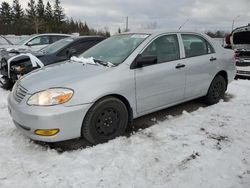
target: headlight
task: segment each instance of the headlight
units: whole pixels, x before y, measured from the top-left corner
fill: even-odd
[[[65,103],[71,99],[73,95],[73,90],[64,88],[54,88],[50,89],[33,94],[28,100],[27,104],[29,105],[44,106],[48,106],[61,104]]]

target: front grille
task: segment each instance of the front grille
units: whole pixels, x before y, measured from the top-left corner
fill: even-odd
[[[14,91],[13,90],[13,95],[15,100],[20,103],[24,98],[25,97],[27,93],[27,89],[26,89],[19,84],[17,84]]]
[[[244,60],[238,59],[240,60],[236,60],[236,66],[250,66],[250,59],[246,59]]]

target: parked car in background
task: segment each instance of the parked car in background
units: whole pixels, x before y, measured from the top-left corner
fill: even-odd
[[[71,35],[65,34],[49,33],[46,33],[42,34],[36,34],[28,36],[21,40],[16,43],[12,44],[4,45],[0,45],[0,61],[2,56],[2,55],[11,50],[19,51],[20,52],[31,51],[36,51],[41,49],[48,45],[53,43],[63,38],[73,36]]]
[[[22,76],[38,68],[62,61],[70,59],[70,57],[79,55],[96,44],[105,39],[105,37],[97,36],[82,36],[80,37],[68,37],[64,39],[58,41],[44,48],[39,51],[35,52],[20,54],[14,51],[10,52],[3,57],[0,63],[0,72],[2,76],[0,80],[0,86],[6,89],[11,89],[15,82]]]
[[[250,77],[250,25],[247,26],[238,28],[237,28],[232,32],[231,36],[231,40],[232,48],[235,52],[237,75],[237,76],[241,76]]]
[[[72,60],[59,63],[36,70],[18,80],[8,98],[8,108],[16,127],[31,139],[47,142],[54,142],[77,138],[82,136],[93,144],[103,143],[123,134],[134,118],[190,100],[200,97],[204,97],[205,102],[209,104],[215,104],[223,97],[229,83],[234,79],[236,71],[233,51],[222,48],[219,44],[206,35],[195,32],[175,31],[164,31],[145,31],[138,33],[126,33],[113,36],[103,41]]]

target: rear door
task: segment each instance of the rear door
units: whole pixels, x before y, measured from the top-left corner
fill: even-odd
[[[136,94],[137,108],[137,113],[144,113],[148,111],[152,111],[154,109],[160,108],[172,103],[174,103],[184,98],[185,78],[185,65],[181,63],[184,61],[180,59],[180,50],[179,45],[178,38],[176,34],[169,34],[167,35],[159,36],[154,40],[145,48],[141,54],[141,56],[157,56],[157,64],[135,69]]]
[[[187,99],[196,97],[201,96],[206,94],[211,82],[213,78],[217,72],[217,68],[218,58],[211,44],[203,37],[199,35],[193,34],[182,34],[181,36],[183,43],[185,53],[186,71],[186,81],[185,98]]]

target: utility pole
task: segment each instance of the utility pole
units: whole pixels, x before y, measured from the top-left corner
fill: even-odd
[[[234,28],[234,26],[236,19],[240,17],[240,15],[239,15],[235,17],[232,22],[232,32]]]
[[[125,32],[128,32],[129,31],[128,26],[128,15],[126,18],[126,27]]]

